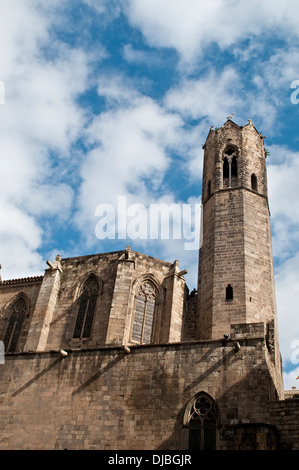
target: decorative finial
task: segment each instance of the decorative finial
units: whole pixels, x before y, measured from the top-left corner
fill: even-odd
[[[233,113],[231,113],[231,116],[227,116],[227,119],[230,120],[232,119],[235,114]]]
[[[129,259],[131,256],[131,246],[127,245],[129,246],[126,246],[125,253],[125,259]]]

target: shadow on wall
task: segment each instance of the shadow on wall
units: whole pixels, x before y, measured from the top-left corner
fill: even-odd
[[[239,382],[233,386],[226,389],[224,393],[215,402],[219,409],[219,416],[216,423],[216,433],[214,450],[222,449],[229,450],[279,450],[279,435],[274,417],[271,424],[271,413],[267,406],[269,395],[269,390],[272,386],[270,377],[262,370],[257,369],[250,372]],[[192,399],[187,399],[185,404],[180,410],[175,419],[172,435],[161,443],[158,450],[190,450],[190,427],[190,422],[184,425],[184,417],[186,410]],[[199,396],[201,391],[209,392],[209,385],[205,388],[204,379],[209,374],[205,373],[184,389],[192,393],[192,397]],[[210,433],[211,429],[208,422],[207,430],[203,431]],[[216,367],[212,367],[209,372],[216,369]],[[199,384],[204,387],[199,390]]]

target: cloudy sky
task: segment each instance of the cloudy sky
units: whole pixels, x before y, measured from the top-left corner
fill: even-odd
[[[53,260],[58,252],[64,257],[124,249],[129,243],[133,249],[171,262],[178,258],[182,269],[188,268],[187,282],[190,288],[196,287],[197,249],[186,249],[193,229],[185,227],[180,237],[138,237],[138,224],[154,203],[196,208],[201,200],[202,147],[211,125],[221,127],[232,112],[237,125],[246,125],[249,118],[266,138],[269,188],[280,339],[285,374],[285,388],[299,385],[299,320],[298,315],[299,279],[299,145],[298,141],[299,93],[299,3],[295,0],[254,0],[247,2],[239,0],[63,0],[0,0],[0,221],[0,258],[2,279],[43,274],[47,258]],[[120,200],[126,204],[127,223],[132,225],[127,237],[118,231],[118,205]],[[105,207],[109,229],[105,232],[102,224]],[[109,210],[115,208],[114,218]]]

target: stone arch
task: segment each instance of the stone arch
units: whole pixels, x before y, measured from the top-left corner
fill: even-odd
[[[29,316],[30,308],[30,301],[28,296],[24,292],[20,292],[15,296],[6,304],[2,318],[3,320],[3,325],[1,329],[1,337],[2,335],[5,351],[7,353],[12,352],[16,352],[19,348],[20,339],[23,331],[26,320]],[[28,330],[28,324],[27,327]]]
[[[237,146],[233,144],[229,143],[223,149],[221,153],[222,155],[222,184],[223,188],[237,187],[239,168],[239,150]]]
[[[85,274],[77,288],[75,305],[76,309],[76,317],[73,332],[72,339],[78,340],[87,339],[91,336],[94,318],[98,302],[99,297],[102,291],[102,283],[97,274],[90,272]]]
[[[74,295],[75,300],[77,300],[81,295],[85,284],[88,279],[92,277],[95,278],[98,283],[99,289],[99,295],[103,294],[102,293],[103,287],[103,282],[99,276],[95,271],[89,271],[83,275],[79,281],[75,286]]]
[[[159,282],[152,273],[145,273],[135,280],[132,286],[132,304],[130,328],[129,338],[129,342],[143,344],[153,343],[157,337],[159,321],[159,314],[164,295],[164,290]]]
[[[191,398],[186,407],[183,418],[183,426],[189,430],[188,445],[189,450],[216,450],[218,447],[218,436],[220,425],[220,415],[218,406],[216,402],[208,393],[201,391]]]

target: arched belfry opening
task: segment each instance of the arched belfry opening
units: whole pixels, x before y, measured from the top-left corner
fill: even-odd
[[[225,149],[222,156],[223,164],[222,168],[223,182],[223,188],[229,188],[236,187],[238,182],[238,150],[235,146],[229,145]]]

